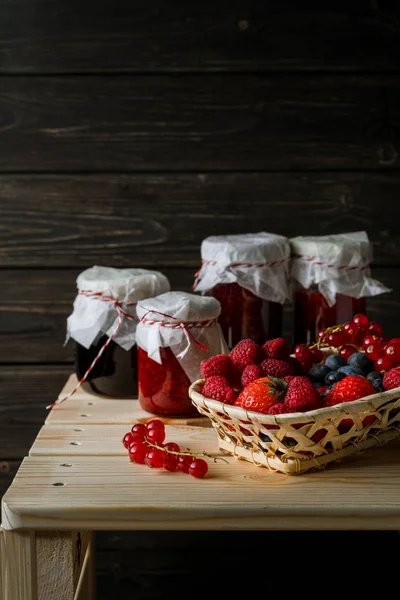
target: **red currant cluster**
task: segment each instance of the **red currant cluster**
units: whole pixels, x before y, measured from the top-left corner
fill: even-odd
[[[152,468],[164,468],[170,472],[181,471],[189,474],[196,478],[202,478],[208,472],[208,465],[206,461],[189,452],[181,452],[179,445],[174,442],[170,442],[164,443],[166,436],[164,423],[158,419],[153,419],[145,424],[137,423],[132,426],[131,431],[126,433],[122,440],[124,447],[128,450],[131,461],[140,464],[145,464]]]
[[[338,354],[346,360],[355,352],[364,352],[369,359],[373,361],[375,370],[380,372],[389,370],[400,363],[400,338],[391,338],[383,335],[383,328],[380,323],[369,320],[365,314],[356,314],[351,321],[342,325],[338,325],[322,330],[318,334],[318,341],[310,347],[305,344],[299,344],[294,351],[296,357],[302,364],[307,372],[311,366],[322,361],[323,355],[321,348],[332,347],[338,348]]]

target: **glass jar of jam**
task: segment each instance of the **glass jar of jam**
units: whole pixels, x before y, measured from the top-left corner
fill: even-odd
[[[79,386],[89,392],[113,398],[134,398],[137,394],[137,364],[136,329],[137,324],[136,307],[138,301],[169,290],[170,286],[166,277],[160,272],[143,269],[117,269],[109,267],[95,266],[82,272],[77,279],[78,292],[74,304],[74,309],[67,321],[67,339],[72,338],[75,342],[75,369]]]
[[[197,415],[197,410],[187,393],[191,384],[201,377],[200,362],[214,355],[229,352],[217,320],[220,312],[220,304],[216,299],[209,297],[202,297],[182,292],[168,292],[157,297],[138,302],[137,308],[138,324],[136,334],[138,349],[138,397],[141,407],[148,412],[153,414],[174,416]]]
[[[205,293],[218,299],[221,305],[221,312],[219,322],[229,347],[235,346],[241,339],[250,338],[262,345],[267,339],[282,336],[282,324],[283,304],[291,298],[289,273],[290,259],[290,246],[286,237],[261,231],[260,233],[209,237],[203,240],[201,247],[202,266],[198,273],[193,287],[194,291]]]
[[[370,265],[372,258],[372,246],[365,231],[351,233],[322,236],[301,236],[290,239],[292,254],[292,276],[294,280],[294,344],[304,343],[309,344],[316,341],[319,330],[335,325],[351,321],[355,314],[366,313],[366,298],[389,291],[384,285],[370,277]]]

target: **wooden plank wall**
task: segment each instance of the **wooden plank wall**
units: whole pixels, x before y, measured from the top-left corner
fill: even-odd
[[[149,0],[0,0],[0,411],[0,491],[4,492],[45,417],[45,406],[54,398],[71,369],[72,347],[64,347],[65,324],[75,293],[75,279],[79,271],[94,264],[156,268],[164,271],[175,289],[189,290],[199,261],[199,244],[206,235],[264,230],[289,235],[367,230],[374,245],[374,273],[394,291],[370,302],[370,312],[392,335],[400,335],[400,179],[399,175],[400,97],[400,5],[395,1],[337,1],[295,3],[288,0],[254,0],[189,2]],[[207,538],[155,536],[151,538],[107,534],[99,537],[99,576],[105,599],[120,591],[134,590],[138,598],[155,597],[152,585],[170,585],[174,575],[188,576],[190,560],[196,561],[208,544]],[[129,549],[143,550],[132,571],[125,552]],[[180,566],[174,572],[162,558],[167,552]],[[286,308],[285,333],[291,332],[291,307]],[[197,548],[184,562],[189,544]],[[158,548],[158,563],[150,558]]]

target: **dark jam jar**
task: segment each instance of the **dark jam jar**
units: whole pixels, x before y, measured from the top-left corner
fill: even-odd
[[[372,247],[366,232],[359,232],[321,236],[300,236],[290,239],[292,257],[291,266],[294,291],[294,317],[293,344],[316,342],[319,331],[331,326],[351,321],[356,313],[366,314],[366,298],[389,291],[382,283],[370,277],[370,263],[372,259]]]
[[[88,392],[116,398],[131,398],[137,395],[137,349],[136,345],[129,350],[125,350],[112,340],[108,345],[86,377],[81,387]],[[81,380],[90,367],[103,346],[107,342],[108,337],[104,335],[88,349],[75,342],[75,369],[78,380]]]
[[[138,348],[139,390],[139,400],[142,408],[148,412],[163,415],[178,415],[182,416],[187,415],[197,414],[197,410],[192,403],[188,394],[188,390],[190,386],[190,381],[170,348],[160,348],[161,364],[150,358],[145,350]]]
[[[221,283],[213,287],[208,293],[219,301],[221,305],[221,311],[219,322],[228,345],[230,349],[243,339],[250,338],[262,345],[268,339],[279,337],[282,331],[282,322],[283,308],[282,304],[261,299],[236,283]]]
[[[201,247],[202,266],[197,274],[193,287],[194,291],[209,295],[219,300],[221,307],[219,322],[230,349],[244,338],[250,338],[258,343],[262,344],[268,339],[282,336],[282,326],[283,304],[291,299],[290,284],[290,247],[288,239],[282,236],[263,232],[258,233],[221,236],[211,236],[203,240]]]
[[[354,315],[361,313],[365,314],[366,310],[366,298],[353,298],[340,294],[336,294],[336,301],[334,305],[330,306],[324,296],[315,289],[310,290],[298,289],[295,294],[294,321],[294,344],[304,343],[309,344],[316,341],[319,331],[337,324],[351,321]]]
[[[217,321],[221,309],[220,304],[215,298],[200,296],[183,292],[168,292],[157,297],[141,301],[137,304],[137,315],[139,319],[136,332],[138,351],[138,397],[141,407],[149,413],[173,416],[199,415],[189,396],[189,386],[201,377],[200,367],[201,361],[217,354],[228,353],[228,349],[220,326]]]
[[[137,302],[157,293],[162,293],[171,289],[168,280],[161,272],[142,269],[118,269],[100,266],[95,266],[80,273],[77,279],[78,292],[74,304],[74,309],[67,321],[68,338],[75,340],[75,370],[78,381],[77,389],[81,387],[88,392],[112,398],[136,398],[138,389],[136,331],[138,320],[136,314]]]

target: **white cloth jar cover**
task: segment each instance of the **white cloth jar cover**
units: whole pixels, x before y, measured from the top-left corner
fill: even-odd
[[[169,347],[178,360],[190,381],[195,381],[201,376],[200,369],[201,361],[217,354],[228,354],[229,350],[217,320],[221,310],[220,304],[216,299],[183,292],[174,291],[162,294],[156,297],[140,301],[137,305],[137,316],[139,320],[136,332],[136,340],[139,347],[146,351],[149,357],[158,363],[162,363],[160,349]]]
[[[102,335],[112,336],[114,342],[126,350],[132,349],[136,341],[136,329],[137,325],[136,304],[140,300],[169,291],[170,287],[168,279],[161,272],[137,268],[120,269],[102,266],[94,266],[79,274],[77,281],[78,293],[74,302],[73,313],[67,318],[67,334],[66,343],[71,338],[87,349]]]
[[[292,251],[292,277],[306,289],[315,284],[319,291],[325,298],[330,307],[336,303],[336,294],[340,294],[355,298],[361,298],[377,295],[391,290],[378,281],[370,277],[370,264],[372,260],[372,246],[365,231],[321,236],[299,236],[290,239]]]
[[[196,279],[193,287],[194,291],[205,293],[218,284],[225,283],[236,283],[262,299],[283,304],[291,298],[290,283],[290,245],[287,238],[280,235],[263,232],[258,233],[218,236],[212,236],[204,239],[201,245],[202,267],[196,275]]]

